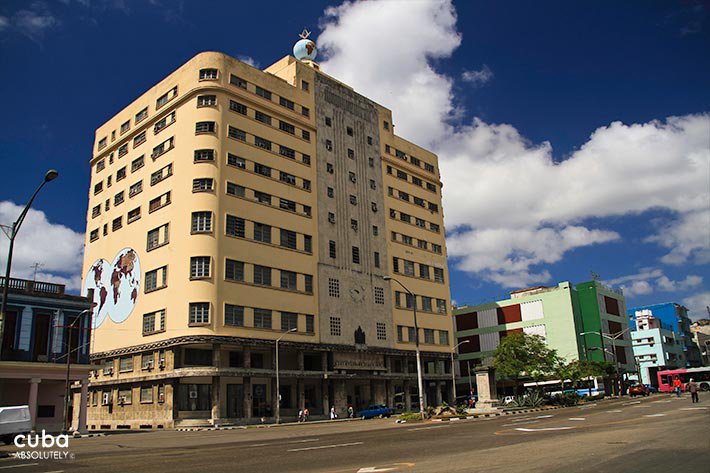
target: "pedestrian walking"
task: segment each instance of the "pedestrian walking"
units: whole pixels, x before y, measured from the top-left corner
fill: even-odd
[[[678,377],[675,377],[673,381],[673,385],[675,393],[676,393],[677,397],[681,397],[682,382],[681,381]]]
[[[334,420],[338,417],[336,412],[334,406],[331,406],[330,411],[330,420]]]
[[[304,412],[301,408],[298,413],[298,423],[303,422]]]
[[[307,422],[308,421],[309,413],[309,409],[307,408],[306,407],[303,411],[303,422]]]
[[[348,414],[348,417],[352,419],[353,417],[354,419],[354,410],[352,406],[350,405],[349,405],[347,410]]]
[[[690,391],[692,403],[696,403],[699,402],[698,389],[698,384],[693,380],[695,379],[691,378],[688,383],[686,389],[689,393]]]

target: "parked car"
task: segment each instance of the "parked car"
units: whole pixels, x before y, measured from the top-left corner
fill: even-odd
[[[29,406],[20,406],[0,407],[0,440],[9,445],[14,439],[16,435],[23,434],[27,434],[32,430],[32,425]]]
[[[389,417],[394,414],[394,409],[390,408],[383,404],[374,404],[363,410],[358,412],[358,417],[361,417],[363,419],[368,419],[378,417],[380,418]]]
[[[650,390],[644,385],[640,384],[636,384],[629,387],[628,394],[632,397],[634,397],[638,395],[644,396],[648,396],[650,394]]]
[[[649,393],[656,393],[658,392],[658,388],[649,384],[644,384],[644,385],[649,391]]]

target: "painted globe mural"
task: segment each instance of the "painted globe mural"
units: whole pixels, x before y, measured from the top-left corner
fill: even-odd
[[[94,262],[85,277],[82,294],[86,296],[93,290],[94,315],[92,324],[94,329],[98,327],[105,321],[107,316],[117,323],[125,321],[133,311],[140,289],[141,273],[139,259],[136,252],[131,248],[124,248],[118,252],[112,263],[104,259],[99,259]]]
[[[293,53],[296,58],[300,60],[315,60],[317,55],[317,51],[316,44],[312,41],[308,39],[301,39],[295,44],[293,49]]]

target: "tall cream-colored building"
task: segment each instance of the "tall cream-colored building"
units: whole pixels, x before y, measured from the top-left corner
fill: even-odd
[[[453,336],[437,156],[395,135],[392,112],[321,72],[316,63],[287,56],[262,71],[219,52],[200,53],[98,128],[93,152],[84,267],[84,289],[95,301],[92,356],[98,367],[91,378],[88,415],[89,428],[167,428],[181,425],[261,422],[273,419],[276,402],[275,341],[279,338],[281,418],[292,420],[300,408],[308,407],[312,417],[326,414],[332,405],[342,417],[350,404],[356,411],[374,402],[409,409],[417,402],[412,303],[398,284],[383,278],[391,275],[415,293],[428,404],[450,401],[450,354]]]

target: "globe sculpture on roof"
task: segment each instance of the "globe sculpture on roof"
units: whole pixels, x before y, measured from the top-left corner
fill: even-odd
[[[296,58],[300,60],[308,60],[312,61],[316,59],[317,53],[317,49],[316,45],[312,40],[308,39],[310,33],[305,29],[300,35],[301,39],[295,44],[293,49],[293,53]]]

